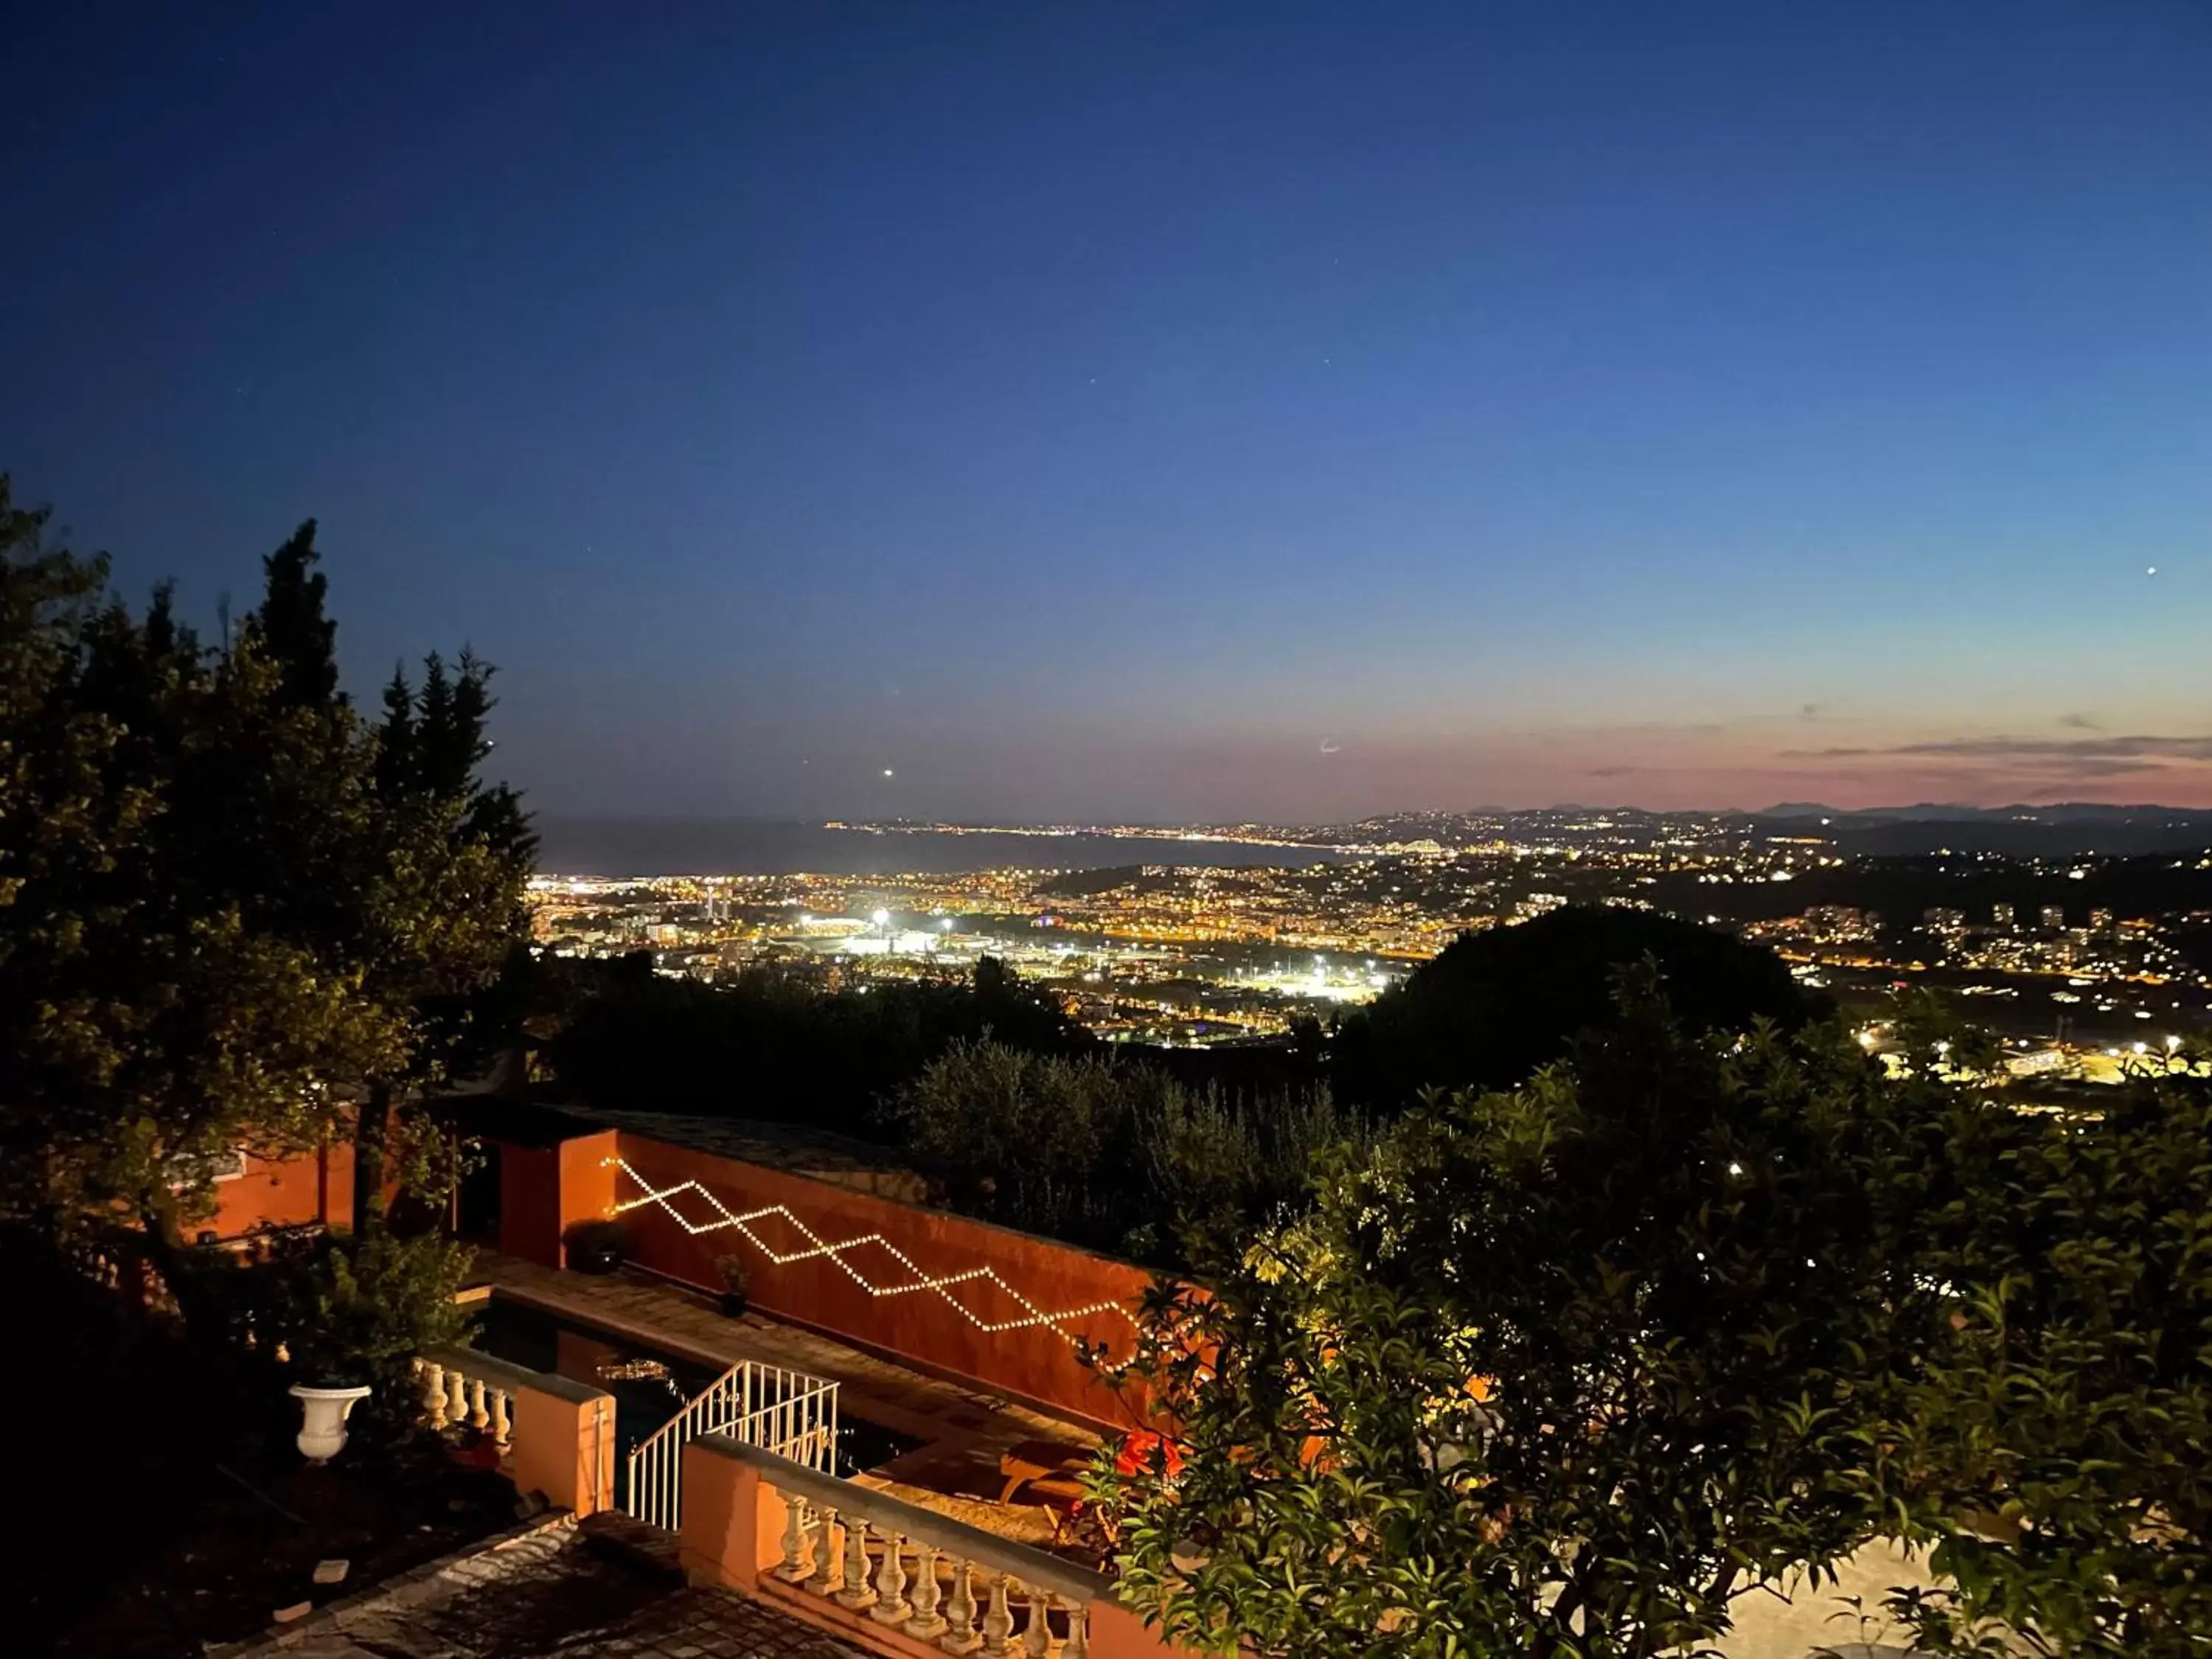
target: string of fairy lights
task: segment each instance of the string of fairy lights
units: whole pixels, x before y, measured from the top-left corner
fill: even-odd
[[[639,1196],[615,1203],[617,1214],[655,1205],[693,1237],[733,1229],[776,1266],[820,1259],[831,1261],[869,1296],[881,1299],[921,1293],[935,1294],[981,1332],[996,1335],[1042,1328],[1079,1346],[1083,1339],[1063,1323],[1112,1313],[1134,1323],[1127,1305],[1109,1300],[1049,1313],[1043,1310],[987,1265],[943,1276],[929,1275],[880,1232],[832,1243],[821,1237],[784,1205],[769,1206],[740,1213],[732,1211],[708,1188],[692,1180],[659,1188],[618,1156],[609,1161],[639,1189]],[[1025,1310],[1023,1316],[1000,1321],[986,1320],[952,1293],[957,1288],[978,1282],[992,1285]],[[869,1248],[881,1249],[913,1277],[907,1283],[876,1284],[846,1259],[846,1253]],[[779,1218],[807,1241],[807,1248],[788,1253],[778,1251],[756,1231],[751,1223]],[[695,1223],[673,1200],[695,1193],[717,1212],[715,1218]]]

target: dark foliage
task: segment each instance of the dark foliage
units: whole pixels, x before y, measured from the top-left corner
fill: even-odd
[[[647,957],[637,957],[605,972],[575,1003],[545,1051],[561,1091],[579,1101],[604,1109],[683,1112],[806,1125],[878,1140],[890,1133],[881,1108],[956,1042],[986,1037],[1026,1052],[1074,1055],[1094,1048],[1094,1040],[1049,1000],[1030,990],[994,958],[983,958],[969,983],[884,984],[827,994],[765,970],[720,988],[655,975]]]
[[[1206,1294],[1165,1290],[1152,1311],[1158,1408],[1183,1440],[1181,1471],[1108,1483],[1130,1510],[1124,1569],[1140,1595],[1161,1595],[1172,1634],[1212,1649],[1277,1656],[1518,1653],[1538,1659],[1644,1659],[1724,1633],[1732,1595],[1765,1577],[1842,1557],[1876,1528],[1881,1508],[1863,1472],[1902,1350],[1941,1324],[1932,1291],[1912,1273],[1867,1194],[1900,1128],[1928,1109],[1929,1085],[1894,1090],[1841,1033],[1824,1025],[1792,1042],[1766,1026],[1742,1044],[1687,1036],[1669,1021],[1648,970],[1631,972],[1614,1028],[1510,1095],[1462,1091],[1406,1114],[1365,1153],[1328,1159],[1306,1218],[1249,1234],[1216,1261]]]
[[[2187,1049],[2079,1118],[1986,1110],[1963,1096],[1936,1124],[1898,1185],[1908,1227],[1897,1253],[1923,1261],[1925,1277],[1954,1290],[1954,1312],[1885,1440],[1884,1484],[1936,1547],[1936,1565],[1955,1578],[1955,1589],[1902,1598],[1926,1651],[1996,1655],[2020,1650],[1977,1621],[1996,1619],[2039,1654],[2140,1658],[2202,1655],[2212,1624],[2212,1078]]]
[[[1301,1209],[1316,1158],[1365,1140],[1366,1124],[1337,1110],[1325,1086],[1237,1097],[1217,1087],[1187,1088],[1146,1059],[1098,1052],[1079,1059],[1021,1051],[998,1042],[959,1042],[931,1065],[897,1102],[897,1120],[909,1153],[939,1181],[950,1203],[968,1214],[1173,1270],[1186,1270],[1219,1243]]]
[[[1336,1039],[1333,1082],[1342,1098],[1378,1110],[1402,1108],[1425,1088],[1502,1087],[1519,1083],[1538,1066],[1563,1057],[1579,1036],[1616,1026],[1615,986],[1620,969],[1649,960],[1662,972],[1676,1018],[1690,1030],[1741,1030],[1764,1017],[1786,1030],[1801,1027],[1823,1012],[1820,1002],[1800,989],[1773,952],[1697,924],[1652,912],[1616,908],[1568,907],[1517,927],[1465,934],[1403,982],[1343,1022]]]
[[[314,568],[320,557],[314,546],[317,522],[312,518],[303,522],[284,544],[264,560],[266,588],[264,600],[257,615],[264,648],[280,668],[282,696],[295,706],[314,707],[340,700],[335,651],[336,622],[325,613],[329,579]]]

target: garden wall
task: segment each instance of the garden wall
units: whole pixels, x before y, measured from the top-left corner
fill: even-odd
[[[273,1160],[245,1155],[242,1175],[218,1182],[215,1188],[216,1213],[209,1219],[186,1230],[191,1236],[210,1231],[223,1241],[235,1239],[262,1227],[295,1227],[319,1224],[344,1230],[352,1224],[354,1196],[354,1150],[350,1139],[337,1139],[313,1152]]]
[[[1152,1281],[1144,1269],[1052,1241],[625,1132],[620,1134],[612,1198],[633,1232],[633,1261],[710,1291],[721,1286],[716,1258],[734,1255],[749,1270],[750,1302],[762,1311],[934,1372],[971,1380],[994,1392],[1115,1429],[1136,1421],[1132,1407],[1079,1358],[1073,1338],[1105,1346],[1113,1357],[1127,1357],[1133,1346],[1132,1311]],[[727,1224],[725,1212],[745,1218],[743,1227]],[[648,1190],[663,1194],[657,1201],[638,1203]]]

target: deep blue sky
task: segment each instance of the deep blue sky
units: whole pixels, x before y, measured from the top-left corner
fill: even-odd
[[[503,668],[502,763],[547,811],[1187,818],[1595,799],[1657,804],[2094,796],[2212,802],[2212,7],[2196,0],[2041,3],[1241,5],[609,4],[9,6],[0,21],[0,204],[13,246],[0,296],[0,463],[139,590],[167,574],[204,614],[304,515],[322,520],[349,679],[371,690],[398,655],[470,642]]]

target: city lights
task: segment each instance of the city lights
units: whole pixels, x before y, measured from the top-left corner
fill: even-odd
[[[981,826],[847,823],[827,827],[850,836],[998,836],[1039,848],[1036,864],[880,875],[739,873],[618,879],[547,875],[532,885],[535,934],[556,955],[653,954],[657,972],[715,982],[762,968],[827,993],[965,978],[988,955],[1106,1041],[1188,1048],[1285,1039],[1310,1018],[1330,1029],[1347,1008],[1374,1000],[1465,933],[1527,924],[1571,903],[1666,911],[1773,949],[1798,984],[1840,1005],[1870,1054],[1891,1045],[1881,1006],[1908,984],[1975,1003],[1972,1022],[2002,1039],[2002,1074],[2119,1082],[2106,1047],[2125,1054],[2135,1031],[2155,1021],[2161,1034],[2201,1018],[2192,989],[2212,983],[2185,942],[2201,902],[2185,875],[2159,873],[2152,908],[2130,915],[2107,908],[2106,866],[2081,858],[1948,854],[1981,893],[1885,917],[1876,902],[1897,881],[1887,859],[1853,855],[1815,818],[1762,826],[1730,815],[1557,810],[1505,814],[1398,814],[1324,832],[1247,824],[1164,830],[1123,825]],[[1077,836],[1123,842],[1131,864],[1092,872],[1043,866],[1059,840]],[[1279,863],[1181,865],[1190,843],[1309,851]],[[1826,884],[1802,906],[1773,878],[1817,873]]]

